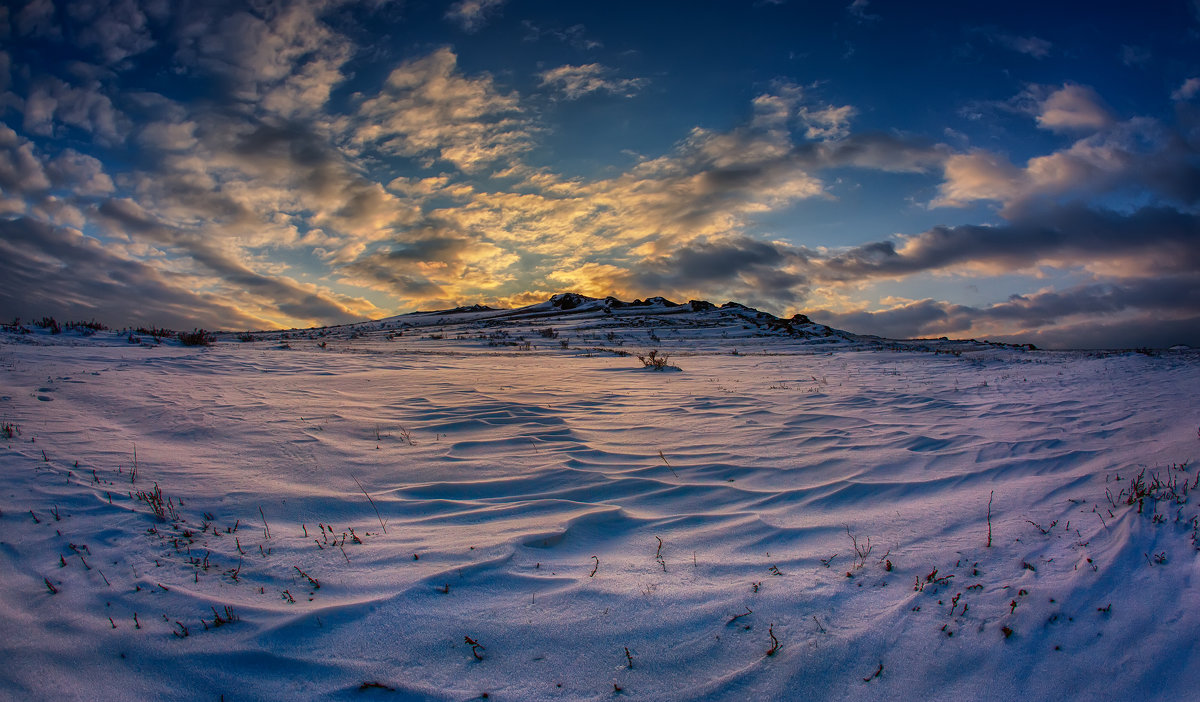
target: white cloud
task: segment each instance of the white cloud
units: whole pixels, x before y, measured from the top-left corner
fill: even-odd
[[[33,144],[19,135],[5,124],[0,123],[0,193],[10,196],[23,193],[40,191],[50,187],[50,182],[45,173],[42,163],[34,152]]]
[[[141,144],[155,149],[169,151],[186,151],[198,144],[195,136],[196,124],[193,120],[180,122],[158,121],[145,124],[138,129],[136,137]]]
[[[647,81],[641,78],[611,78],[606,76],[612,73],[611,69],[596,63],[576,66],[566,65],[540,73],[541,85],[552,87],[562,92],[567,99],[573,100],[594,92],[604,92],[625,97],[631,97],[645,85]]]
[[[1171,95],[1172,100],[1179,101],[1186,101],[1191,99],[1200,93],[1200,77],[1193,77],[1188,79],[1176,90]]]
[[[872,14],[868,12],[869,0],[854,0],[846,8],[847,12],[861,20],[879,20],[880,16],[876,14]]]
[[[1089,87],[1067,83],[1044,98],[1037,105],[1036,122],[1043,128],[1053,131],[1099,130],[1113,123],[1113,119],[1094,90]]]
[[[342,68],[352,55],[354,48],[350,41],[320,20],[322,13],[339,4],[339,0],[313,1],[267,5],[261,13],[239,12],[228,14],[215,6],[200,5],[205,12],[180,24],[184,27],[177,58],[183,65],[216,73],[227,81],[230,98],[250,108],[288,117],[313,114],[324,106],[333,87],[344,79]]]
[[[92,82],[82,86],[72,86],[56,78],[47,78],[38,83],[30,92],[24,103],[24,131],[43,136],[54,136],[56,125],[65,125],[78,128],[92,134],[101,144],[112,144],[123,140],[129,128],[129,120],[114,107],[109,97],[102,93],[100,83]]]
[[[939,189],[939,196],[930,205],[934,207],[951,207],[964,206],[977,200],[992,200],[1007,201],[1013,199],[1021,189],[1022,172],[1002,156],[982,150],[974,150],[965,154],[956,154],[948,158],[944,167],[944,180]]]
[[[529,128],[516,94],[501,92],[487,74],[468,78],[458,71],[456,54],[450,48],[442,48],[427,56],[404,63],[392,71],[378,95],[363,102],[351,130],[354,142],[396,155],[446,161],[465,171],[476,171],[503,159],[510,159],[529,147]]]
[[[822,140],[843,138],[849,134],[849,128],[850,120],[856,115],[857,111],[853,106],[827,106],[815,108],[800,107],[797,112],[799,118],[806,128],[805,137],[812,140]]]
[[[1000,33],[993,36],[993,40],[1008,49],[1040,59],[1045,58],[1050,54],[1053,44],[1048,41],[1035,36],[1022,36]]]
[[[112,178],[104,172],[103,165],[98,159],[71,149],[67,149],[47,165],[47,173],[57,187],[68,187],[75,193],[89,196],[110,194],[116,190]]]
[[[1028,159],[1023,166],[1015,165],[1002,155],[982,150],[951,156],[946,162],[938,197],[929,204],[934,207],[963,206],[980,201],[1002,202],[1001,214],[1008,216],[1035,202],[1049,202],[1066,197],[1088,201],[1117,191],[1162,201],[1187,203],[1196,200],[1195,167],[1188,162],[1189,153],[1176,149],[1178,138],[1156,121],[1146,118],[1134,118],[1080,139],[1063,149]]]
[[[478,31],[506,0],[458,0],[446,11],[445,18],[459,25],[464,31],[471,33]]]

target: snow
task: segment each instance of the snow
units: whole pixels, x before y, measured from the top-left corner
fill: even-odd
[[[0,332],[0,419],[13,433],[0,439],[0,657],[0,696],[16,699],[479,699],[895,699],[1185,699],[1200,685],[1200,588],[1195,501],[1200,354],[1187,348],[1148,354],[1033,351],[974,342],[896,342],[852,336],[803,319],[786,328],[748,308],[650,304],[623,308],[584,298],[573,305],[415,314],[341,328],[256,334],[250,343],[224,333],[208,348],[116,332]],[[683,372],[648,372],[633,354],[665,352]],[[151,511],[155,485],[164,497],[164,520]]]

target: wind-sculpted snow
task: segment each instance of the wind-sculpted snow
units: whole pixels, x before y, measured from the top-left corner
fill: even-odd
[[[477,699],[917,699],[1185,699],[1200,685],[1194,642],[1200,622],[1197,482],[1200,357],[1190,352],[1099,354],[1041,352],[962,342],[887,342],[753,325],[680,306],[618,307],[583,298],[564,312],[550,303],[521,313],[537,322],[488,324],[511,312],[475,309],[336,329],[264,334],[196,349],[117,333],[0,335],[0,472],[0,656],[0,696],[17,699]],[[655,348],[669,352],[682,373],[647,372],[633,355]],[[651,309],[679,323],[642,327],[626,311]]]

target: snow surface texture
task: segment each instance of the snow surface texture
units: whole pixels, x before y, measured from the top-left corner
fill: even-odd
[[[1106,354],[1029,351],[972,343],[871,341],[797,319],[787,328],[746,308],[606,307],[602,301],[559,299],[517,312],[471,309],[310,332],[258,333],[245,343],[226,333],[207,348],[112,332],[0,333],[0,657],[0,697],[16,699],[560,699],[1187,699],[1200,687],[1200,588],[1195,499],[1200,356],[1190,351]],[[655,348],[683,372],[654,372],[636,359]]]

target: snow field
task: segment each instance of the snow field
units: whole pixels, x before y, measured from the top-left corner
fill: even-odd
[[[890,699],[900,695],[942,699],[1181,699],[1200,683],[1195,488],[1200,358],[1190,353],[1108,355],[980,349],[955,355],[726,340],[713,333],[701,339],[662,340],[683,373],[647,372],[636,359],[574,347],[515,352],[443,339],[263,342],[145,348],[102,335],[63,343],[8,337],[0,349],[0,417],[13,431],[0,437],[0,653],[11,662],[0,671],[0,694],[16,699],[277,698],[512,699]]]

